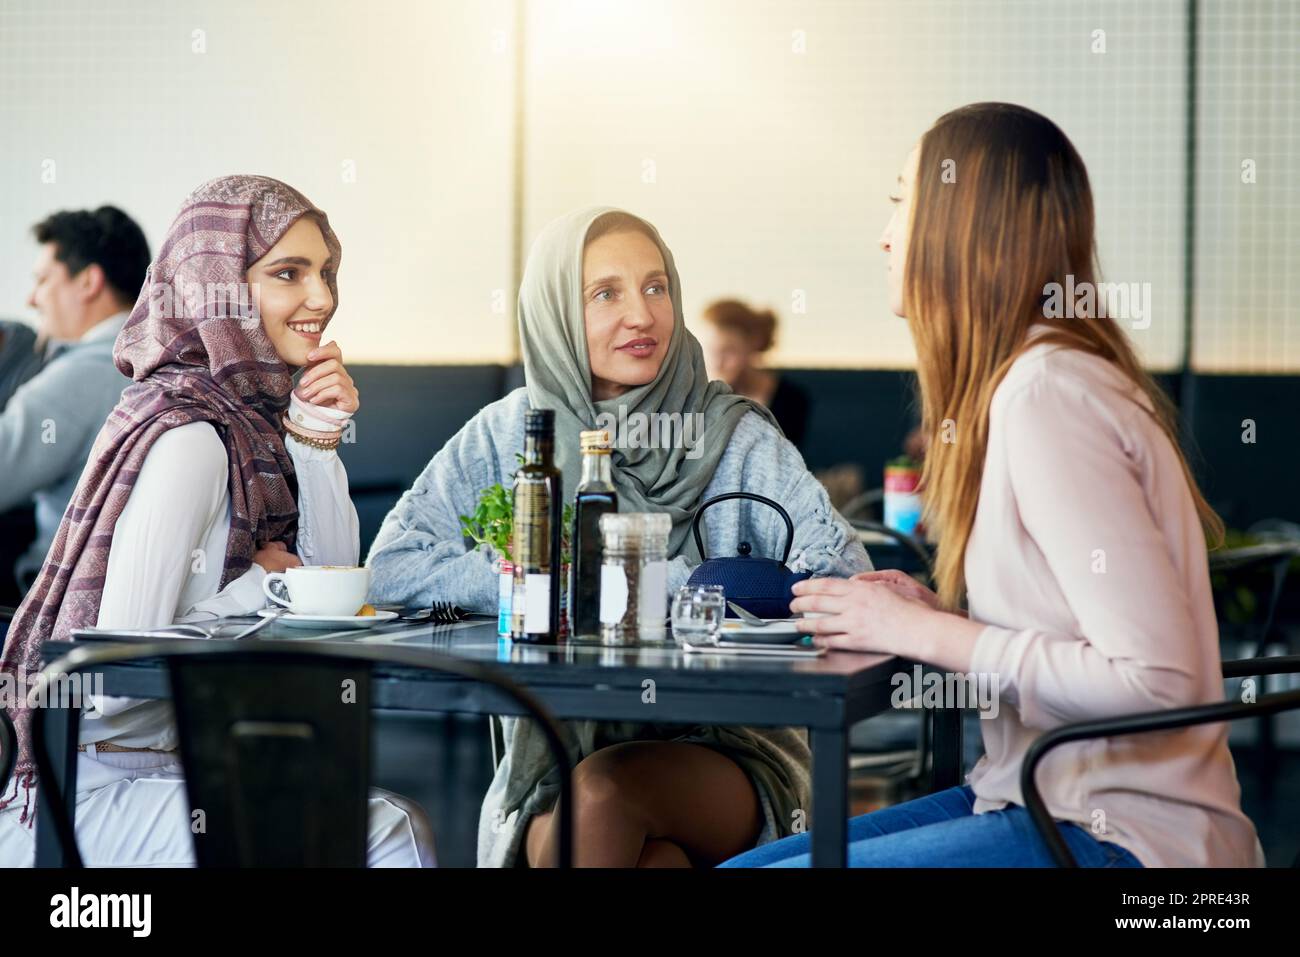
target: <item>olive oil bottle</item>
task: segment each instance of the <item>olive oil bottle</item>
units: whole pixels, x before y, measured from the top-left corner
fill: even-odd
[[[582,462],[581,480],[576,490],[571,540],[573,552],[573,585],[570,602],[572,633],[577,640],[599,642],[601,638],[600,605],[600,589],[602,558],[602,537],[600,527],[600,516],[618,511],[618,496],[611,477],[611,455],[609,434],[607,430],[583,431],[580,435]]]
[[[560,640],[561,554],[562,481],[560,471],[554,466],[554,412],[550,410],[531,410],[526,413],[524,463],[515,474],[513,489],[513,539],[514,577],[512,604],[511,638],[515,641],[552,645]]]

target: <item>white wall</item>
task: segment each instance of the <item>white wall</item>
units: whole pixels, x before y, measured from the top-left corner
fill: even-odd
[[[260,172],[294,184],[327,212],[344,246],[336,336],[350,359],[393,362],[500,361],[509,353],[508,316],[493,311],[493,291],[510,286],[510,149],[513,126],[512,2],[504,0],[447,3],[357,2],[140,2],[5,0],[0,6],[0,137],[0,315],[31,317],[24,305],[35,251],[29,225],[55,209],[113,202],[141,221],[155,251],[186,193],[206,178],[234,172]],[[43,161],[55,161],[55,183],[41,183]],[[203,30],[206,52],[194,52],[194,30]],[[344,181],[344,161],[355,164],[355,182]]]
[[[1042,111],[1060,123],[1087,161],[1097,199],[1102,265],[1108,279],[1151,283],[1155,314],[1150,329],[1133,334],[1148,361],[1163,366],[1177,362],[1181,340],[1181,203],[1184,29],[1182,3],[911,0],[907,3],[711,2],[672,0],[658,5],[533,0],[529,19],[527,228],[530,235],[551,217],[579,204],[602,202],[626,206],[658,224],[679,261],[688,319],[713,297],[737,294],[775,307],[785,322],[775,361],[800,366],[907,366],[914,360],[906,325],[888,312],[882,256],[875,243],[890,213],[887,199],[902,161],[923,130],[945,110],[978,100],[1011,100]],[[1106,30],[1106,52],[1092,53],[1094,28]]]
[[[1198,155],[1194,359],[1197,367],[1225,371],[1300,371],[1300,63],[1300,5],[1290,0],[1204,0],[1199,50]]]
[[[740,295],[776,308],[784,322],[775,362],[811,366],[906,366],[913,360],[905,324],[887,312],[878,237],[887,215],[890,185],[911,143],[946,109],[981,99],[1009,99],[1046,112],[1072,137],[1088,164],[1098,204],[1100,252],[1106,279],[1152,284],[1152,327],[1132,333],[1148,362],[1160,368],[1177,364],[1181,347],[1185,0],[845,0],[527,0],[524,243],[551,217],[587,202],[621,204],[656,221],[679,258],[688,318],[717,295]],[[263,172],[293,182],[330,213],[345,246],[337,336],[350,358],[390,362],[509,361],[512,357],[513,0],[283,0],[277,1],[3,0],[0,17],[0,316],[26,316],[32,223],[54,209],[115,202],[139,218],[156,246],[185,192],[207,177],[235,171]],[[1300,334],[1295,312],[1300,156],[1295,134],[1299,6],[1283,0],[1203,0],[1197,359],[1206,368],[1300,369]],[[1258,184],[1237,183],[1243,157],[1258,159]],[[44,160],[55,161],[56,182],[41,182]],[[206,52],[194,53],[192,31],[205,30]],[[344,182],[342,163],[355,160],[356,182]],[[1093,53],[1095,30],[1105,30],[1105,53]]]

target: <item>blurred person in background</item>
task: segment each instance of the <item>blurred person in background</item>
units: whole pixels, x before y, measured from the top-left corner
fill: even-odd
[[[757,311],[741,301],[726,299],[713,302],[702,313],[698,333],[710,379],[718,379],[727,383],[735,393],[752,399],[770,410],[787,438],[802,451],[811,405],[807,392],[787,378],[763,366],[763,355],[774,346],[777,318],[771,310]]]
[[[41,356],[35,331],[25,323],[9,320],[0,320],[0,412],[4,409],[13,393],[39,370],[41,363]]]
[[[10,320],[0,320],[0,413],[4,409],[13,393],[40,369],[41,355],[35,330],[24,323]],[[15,562],[35,536],[34,509],[28,504],[0,513],[0,606],[15,606],[22,599],[17,581],[11,573]]]
[[[97,209],[56,212],[32,227],[39,248],[34,269],[34,284],[27,303],[39,313],[39,336],[45,343],[41,369],[14,390],[0,415],[0,472],[6,479],[0,486],[0,513],[34,500],[36,539],[13,568],[19,590],[24,592],[34,578],[50,546],[97,434],[129,381],[113,365],[113,344],[144,282],[150,261],[149,247],[140,226],[116,206],[102,206]],[[10,578],[9,569],[0,569],[0,577]]]

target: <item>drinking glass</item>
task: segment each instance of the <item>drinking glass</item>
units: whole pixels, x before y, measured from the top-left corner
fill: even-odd
[[[671,627],[674,639],[679,644],[707,644],[715,642],[720,631],[725,614],[725,597],[721,585],[685,585],[678,589],[673,599],[671,607]]]

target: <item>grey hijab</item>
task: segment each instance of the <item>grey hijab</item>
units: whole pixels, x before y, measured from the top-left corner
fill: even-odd
[[[740,419],[753,410],[777,427],[768,409],[731,391],[724,382],[708,380],[700,344],[684,325],[680,282],[671,253],[653,226],[636,216],[661,251],[669,283],[675,321],[664,361],[655,379],[610,400],[593,401],[582,297],[582,264],[587,235],[597,220],[610,213],[632,215],[611,207],[590,207],[564,215],[545,226],[532,247],[520,287],[518,318],[530,407],[555,410],[556,461],[563,474],[566,501],[571,500],[580,475],[579,431],[614,425],[613,477],[620,497],[620,511],[667,512],[674,522],[669,542],[670,557],[687,552],[698,561],[689,533],[691,519]]]

